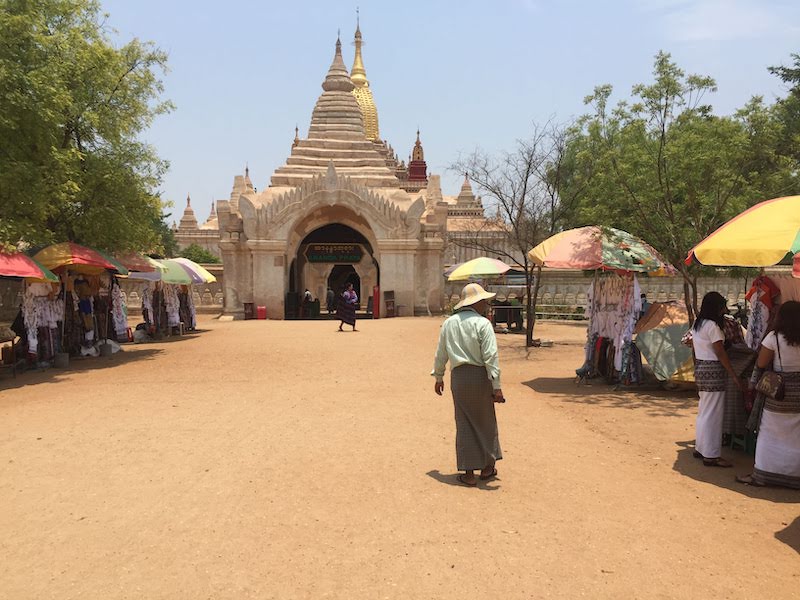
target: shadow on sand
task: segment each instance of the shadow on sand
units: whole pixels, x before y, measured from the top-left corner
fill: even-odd
[[[555,378],[541,377],[522,383],[534,391],[565,402],[596,406],[606,408],[619,408],[640,410],[653,417],[672,416],[680,415],[697,404],[697,395],[694,391],[656,389],[646,386],[634,386],[622,388],[616,388],[600,379],[590,380],[590,384],[576,384],[573,378]]]
[[[469,487],[459,482],[457,478],[460,473],[444,474],[437,470],[431,470],[425,474],[440,483],[457,487]],[[488,491],[495,491],[501,488],[497,485],[493,485],[500,481],[499,477],[489,482],[478,480],[476,488]]]
[[[0,391],[15,389],[26,386],[57,383],[73,373],[114,367],[131,362],[152,360],[165,351],[157,348],[147,348],[146,345],[128,348],[124,347],[121,351],[109,357],[70,358],[69,368],[63,369],[52,368],[44,369],[30,369],[22,373],[18,373],[16,378],[10,375],[5,375],[0,381]]]
[[[800,554],[800,517],[798,517],[784,529],[777,532],[776,531],[775,538],[792,548]]]
[[[723,454],[725,458],[734,464],[734,468],[705,467],[701,459],[693,457],[694,441],[675,442],[679,448],[674,465],[673,470],[693,480],[710,484],[736,492],[745,496],[780,503],[800,503],[800,491],[776,487],[756,487],[743,484],[736,481],[735,476],[751,473],[753,466],[753,457],[740,452],[736,452],[723,448]],[[796,525],[793,538],[796,542],[800,533],[800,525]]]

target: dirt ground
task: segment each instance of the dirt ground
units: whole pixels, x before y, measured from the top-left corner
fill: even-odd
[[[726,450],[736,469],[706,468],[691,456],[697,399],[689,393],[615,391],[607,385],[575,386],[574,369],[582,364],[583,325],[538,323],[538,335],[555,340],[555,347],[525,350],[522,336],[499,335],[505,405],[497,406],[503,459],[497,481],[471,489],[456,484],[452,399],[434,395],[430,370],[441,318],[401,318],[359,322],[359,333],[337,333],[334,322],[201,321],[203,332],[159,343],[125,347],[122,355],[74,362],[68,371],[51,370],[0,379],[0,598],[178,599],[305,598],[798,598],[800,586],[800,491],[749,488],[734,482],[734,474],[750,472],[752,457]]]

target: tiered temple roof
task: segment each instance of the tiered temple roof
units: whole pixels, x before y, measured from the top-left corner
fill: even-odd
[[[352,91],[354,87],[343,61],[341,51],[341,41],[337,39],[334,59],[322,85],[323,91],[313,110],[307,139],[297,139],[286,164],[275,171],[271,179],[271,186],[298,187],[316,175],[325,173],[330,162],[334,163],[337,172],[349,177],[358,183],[369,187],[390,188],[399,188],[399,182],[392,169],[387,166],[385,157],[378,151],[376,144],[367,139],[361,109]]]

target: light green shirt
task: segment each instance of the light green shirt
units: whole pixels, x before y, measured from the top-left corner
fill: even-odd
[[[501,389],[499,361],[496,338],[493,327],[490,321],[472,309],[465,308],[446,319],[442,326],[432,374],[438,382],[443,380],[446,364],[449,359],[451,370],[459,366],[466,364],[485,367],[493,389]]]

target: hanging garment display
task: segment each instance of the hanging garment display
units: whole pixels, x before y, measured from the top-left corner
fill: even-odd
[[[178,297],[177,286],[170,284],[164,284],[163,286],[164,300],[167,318],[167,327],[174,327],[180,325],[180,301]]]
[[[775,300],[780,290],[769,277],[762,275],[754,280],[750,289],[746,295],[746,299],[749,303],[749,317],[747,333],[745,337],[746,343],[752,350],[758,350],[762,340],[767,331],[775,304]]]
[[[577,373],[583,377],[588,370],[611,377],[615,371],[623,374],[623,381],[635,383],[641,381],[641,357],[632,342],[633,333],[638,316],[641,311],[641,290],[636,275],[607,274],[596,278],[588,291],[587,315],[589,319],[587,334],[586,359],[584,366]],[[613,348],[609,365],[604,350],[607,346]],[[609,342],[601,347],[600,340],[606,340]]]
[[[114,330],[117,340],[122,340],[127,339],[128,318],[127,311],[127,305],[119,285],[115,280],[112,285],[111,297],[112,303],[111,307]]]

